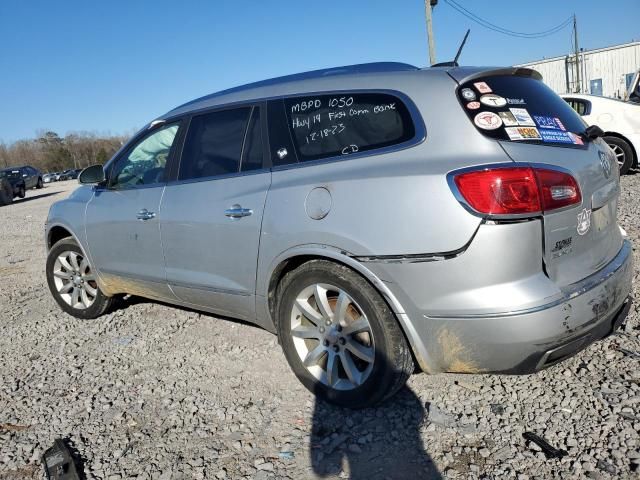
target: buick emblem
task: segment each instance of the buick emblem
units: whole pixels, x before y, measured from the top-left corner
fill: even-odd
[[[589,230],[590,226],[591,210],[589,209],[583,209],[582,213],[579,213],[577,217],[578,221],[577,226],[577,233],[580,235],[585,235]]]
[[[599,151],[600,162],[602,167],[605,178],[609,178],[611,174],[611,162],[608,155],[604,152],[603,151]]]

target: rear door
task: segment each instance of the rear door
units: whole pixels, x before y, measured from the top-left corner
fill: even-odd
[[[266,195],[271,181],[271,172],[263,166],[264,143],[263,132],[264,115],[259,104],[217,110],[192,117],[184,143],[177,179],[168,185],[161,206],[161,231],[168,283],[178,298],[184,302],[213,309],[217,312],[251,320],[255,318],[255,290],[257,261],[261,224]]]
[[[622,244],[622,237],[616,222],[616,214],[619,189],[619,173],[613,153],[601,139],[591,141],[582,135],[587,125],[566,102],[535,77],[503,74],[476,78],[463,83],[458,90],[460,102],[480,132],[498,141],[513,161],[525,164],[544,164],[565,170],[578,181],[583,202],[579,205],[543,214],[544,236],[544,261],[548,275],[560,285],[573,283],[593,273],[604,266],[617,254]]]

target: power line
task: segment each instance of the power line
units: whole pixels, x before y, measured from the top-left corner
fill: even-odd
[[[524,38],[540,38],[551,35],[558,32],[570,24],[573,20],[573,16],[571,16],[558,25],[545,31],[531,33],[519,32],[504,28],[490,22],[478,16],[461,5],[454,0],[446,0],[444,1],[461,14],[482,26],[496,32],[515,37]]]

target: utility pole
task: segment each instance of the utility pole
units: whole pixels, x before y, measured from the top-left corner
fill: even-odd
[[[576,78],[575,93],[579,93],[581,91],[580,72],[580,67],[579,48],[578,43],[577,22],[575,12],[573,18],[574,37],[575,59],[576,73],[575,80]]]
[[[433,35],[432,18],[432,7],[436,6],[438,0],[425,0],[425,7],[426,21],[428,41],[430,66],[436,63],[435,43]]]

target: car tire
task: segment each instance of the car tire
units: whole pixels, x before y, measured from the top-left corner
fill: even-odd
[[[21,186],[18,193],[18,197],[23,198],[25,198],[26,194],[26,189],[24,185],[22,186]]]
[[[0,179],[0,206],[11,204],[13,201],[13,188],[8,181],[4,179]]]
[[[624,140],[617,137],[610,136],[606,136],[602,138],[613,151],[617,160],[621,175],[627,174],[633,164],[633,151],[630,145]]]
[[[369,282],[357,273],[343,265],[324,260],[312,260],[287,273],[279,284],[276,294],[278,299],[276,318],[278,334],[285,356],[294,373],[307,389],[328,402],[350,408],[362,408],[374,406],[392,396],[404,385],[414,369],[413,357],[395,316],[381,296]]]
[[[67,313],[79,319],[94,319],[104,314],[112,306],[113,298],[106,296],[100,289],[96,281],[96,273],[92,268],[78,244],[73,238],[69,237],[57,242],[49,251],[46,264],[46,275],[49,288],[58,305]]]
[[[41,177],[39,177],[37,183],[36,188],[38,189],[42,189],[43,187],[43,181]]]

